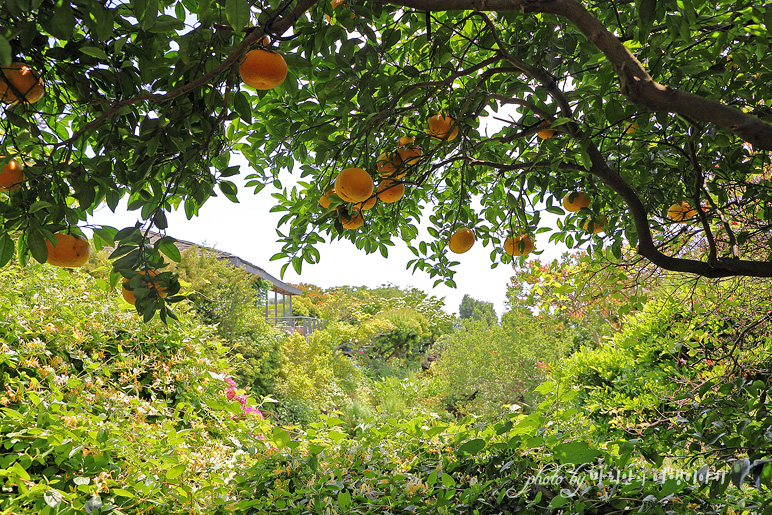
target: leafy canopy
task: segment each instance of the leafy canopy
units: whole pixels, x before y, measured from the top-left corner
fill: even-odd
[[[660,268],[708,276],[772,276],[770,257],[772,110],[771,7],[750,1],[642,0],[584,5],[576,0],[453,0],[437,3],[420,0],[348,1],[334,9],[327,1],[189,0],[96,1],[8,0],[0,8],[0,64],[22,61],[41,74],[47,88],[40,102],[0,106],[0,152],[25,164],[26,182],[0,199],[0,265],[12,259],[45,261],[54,232],[84,229],[88,214],[103,202],[114,209],[122,198],[147,221],[143,226],[124,230],[96,227],[97,245],[117,243],[115,269],[124,274],[177,257],[168,238],[149,245],[146,229],[166,230],[168,211],[181,208],[192,218],[207,199],[218,194],[238,202],[238,179],[255,193],[268,184],[277,185],[276,209],[286,213],[278,230],[283,249],[276,257],[297,269],[320,258],[316,245],[328,239],[350,239],[363,251],[387,253],[396,238],[406,241],[417,257],[407,264],[452,285],[454,257],[446,251],[448,236],[461,225],[474,229],[477,244],[490,248],[493,263],[512,261],[503,249],[506,237],[551,231],[549,240],[594,251],[607,248],[618,258],[629,245]],[[377,179],[377,158],[395,152],[403,135],[416,138],[404,178],[405,196],[396,203],[378,203],[364,214],[363,228],[343,229],[353,210],[334,193],[326,210],[318,202],[343,167],[362,167]],[[240,83],[238,63],[250,48],[265,46],[284,55],[290,71],[282,86],[258,92]],[[440,140],[427,135],[427,120],[438,113],[452,117],[459,136]],[[586,191],[591,205],[572,214],[561,209],[564,195]],[[146,317],[180,298],[173,296],[137,303]],[[301,176],[297,187],[282,189],[278,172],[290,169]],[[670,205],[688,203],[684,221],[666,217]],[[418,222],[428,222],[430,238],[419,239]],[[556,228],[543,222],[546,212],[559,215]],[[546,139],[536,136],[548,123],[553,135]],[[598,234],[588,234],[583,227],[603,227]],[[498,125],[483,122],[491,114]]]

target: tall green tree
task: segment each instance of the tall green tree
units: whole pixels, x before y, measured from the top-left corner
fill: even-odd
[[[0,62],[6,73],[0,84],[0,96],[6,102],[24,95],[8,78],[12,62],[25,63],[45,81],[44,97],[35,103],[4,104],[0,110],[0,154],[25,165],[26,181],[0,201],[0,265],[12,258],[46,260],[54,232],[82,229],[92,209],[104,202],[114,209],[122,198],[147,221],[137,229],[96,228],[99,242],[118,243],[115,267],[122,272],[161,264],[161,252],[175,258],[169,239],[150,245],[145,237],[150,226],[164,231],[169,210],[181,208],[192,218],[207,199],[219,193],[237,202],[238,188],[232,177],[242,174],[248,188],[258,191],[269,183],[280,188],[276,208],[285,212],[280,256],[296,269],[319,260],[318,244],[329,239],[349,239],[366,252],[386,253],[397,238],[407,241],[416,256],[408,265],[452,285],[454,258],[446,251],[448,236],[462,225],[473,229],[478,245],[489,246],[493,262],[511,262],[504,243],[507,237],[551,231],[550,241],[595,250],[608,247],[617,257],[628,245],[660,268],[705,276],[772,276],[770,254],[772,115],[768,102],[772,95],[772,7],[748,0],[646,0],[585,3],[575,0],[401,0],[349,1],[337,7],[319,0],[213,0],[101,1],[6,0],[0,7]],[[342,168],[361,167],[377,179],[378,156],[395,153],[401,136],[415,137],[403,150],[398,182],[407,192],[397,203],[378,202],[356,230],[342,227],[354,214],[353,207],[332,193],[327,209],[317,204]],[[241,82],[238,65],[250,49],[266,46],[284,56],[290,70],[282,86],[255,91]],[[170,296],[137,303],[146,316],[176,300],[173,277],[162,276]],[[567,214],[561,206],[565,194],[586,191],[590,204]],[[452,126],[427,135],[427,119],[438,114],[452,117]],[[277,175],[284,169],[298,170],[299,186],[283,190]],[[560,215],[556,228],[542,222],[544,212]],[[427,218],[429,238],[419,236],[418,223]],[[501,129],[483,122],[488,114],[500,122]]]
[[[459,317],[463,319],[467,319],[482,320],[487,321],[489,325],[497,323],[498,319],[495,312],[492,302],[486,302],[475,299],[467,294],[465,294],[459,306]]]

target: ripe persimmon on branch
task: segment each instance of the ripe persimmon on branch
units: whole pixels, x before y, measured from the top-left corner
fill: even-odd
[[[318,244],[326,239],[349,239],[366,252],[387,253],[396,238],[405,241],[416,257],[407,264],[452,286],[455,260],[470,259],[447,249],[455,233],[454,249],[488,245],[494,266],[557,244],[621,258],[635,247],[640,256],[665,269],[709,277],[772,276],[772,169],[769,152],[772,147],[772,58],[769,53],[772,7],[750,3],[742,9],[728,0],[675,3],[647,0],[586,5],[575,0],[468,0],[286,1],[274,7],[257,0],[195,3],[169,0],[160,11],[154,2],[115,6],[94,0],[51,6],[48,1],[23,12],[16,1],[0,5],[0,66],[25,66],[41,76],[46,88],[40,100],[0,105],[0,154],[24,169],[24,182],[9,177],[13,189],[0,194],[0,265],[14,258],[44,261],[57,233],[74,233],[95,224],[89,215],[103,201],[114,210],[122,198],[146,221],[138,228],[96,227],[95,242],[114,247],[114,267],[126,279],[157,268],[176,255],[168,238],[149,241],[149,229],[166,230],[168,211],[180,208],[191,218],[212,195],[245,200],[238,187],[261,189],[292,168],[302,170],[298,187],[275,192],[276,209],[286,212],[277,233],[285,268],[319,261]],[[358,169],[375,180],[366,199],[347,200],[345,191],[333,191],[341,170]],[[167,296],[137,297],[136,306],[146,317],[180,299],[165,273],[156,279]],[[242,72],[243,57],[256,48],[283,55],[250,61],[248,78]],[[260,75],[263,61],[285,62],[287,68],[267,82]],[[5,72],[3,83],[18,97],[24,90]],[[428,226],[429,237],[421,237],[418,226]],[[572,202],[582,192],[581,208]]]

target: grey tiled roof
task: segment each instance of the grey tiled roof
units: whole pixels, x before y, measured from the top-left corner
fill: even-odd
[[[284,282],[268,273],[261,268],[231,253],[208,247],[184,240],[175,239],[175,245],[181,253],[194,248],[205,249],[214,253],[218,259],[227,260],[234,266],[240,267],[250,273],[268,281],[274,286],[270,290],[287,295],[299,295],[303,291],[296,287]],[[158,233],[152,232],[149,235],[150,242],[154,243],[164,235]]]

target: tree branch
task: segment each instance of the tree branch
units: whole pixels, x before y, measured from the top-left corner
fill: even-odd
[[[645,207],[633,188],[628,184],[617,174],[611,170],[597,147],[591,141],[588,150],[592,164],[589,172],[597,177],[614,191],[619,194],[628,206],[634,222],[638,238],[638,253],[656,265],[670,271],[690,273],[712,278],[735,276],[772,277],[772,262],[763,262],[734,259],[716,259],[704,261],[668,256],[658,250],[654,243],[648,219],[648,215]]]
[[[252,45],[264,37],[266,31],[261,27],[249,32],[239,44],[230,56],[225,59],[221,64],[209,72],[194,80],[176,89],[164,94],[145,93],[114,103],[103,113],[84,125],[69,138],[54,145],[54,149],[71,144],[86,133],[116,114],[122,108],[144,101],[148,101],[158,104],[174,99],[213,81],[216,77],[228,70],[237,63]],[[272,34],[282,34],[292,27],[297,21],[318,0],[299,0],[295,8],[286,16],[270,25]]]
[[[427,11],[467,10],[490,11],[520,11],[530,13],[548,13],[567,18],[600,50],[613,65],[619,77],[622,93],[631,101],[642,105],[653,111],[672,112],[692,119],[715,124],[735,134],[759,149],[772,150],[772,123],[765,122],[736,108],[656,82],[627,48],[591,13],[578,0],[375,0],[380,2]]]

